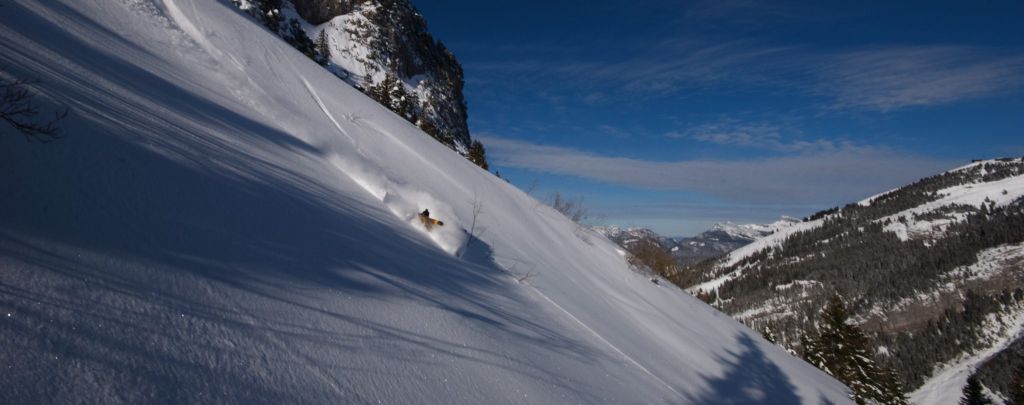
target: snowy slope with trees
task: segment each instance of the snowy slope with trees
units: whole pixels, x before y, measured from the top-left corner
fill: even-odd
[[[600,238],[579,238],[572,222],[453,152],[293,49],[226,0],[14,0],[0,4],[0,63],[8,76],[38,79],[39,105],[44,113],[70,108],[63,140],[48,144],[30,143],[6,127],[0,128],[0,340],[5,375],[0,381],[0,403],[181,403],[749,403],[847,403],[846,387],[673,286],[656,285],[631,270],[612,244]],[[446,225],[427,232],[415,214],[427,208]]]
[[[464,86],[462,67],[445,45],[434,39],[428,31],[425,19],[408,0],[231,0],[236,5],[301,52],[362,91],[446,145],[458,151],[483,167],[483,145],[470,137],[467,121],[467,107],[462,91]]]
[[[701,262],[682,271],[692,272],[698,281],[687,286],[690,291],[756,329],[771,330],[781,344],[798,352],[803,345],[799,340],[815,327],[814,313],[835,293],[850,304],[851,319],[867,332],[879,363],[894,370],[917,404],[953,404],[969,376],[977,372],[979,384],[1007,398],[1014,373],[1008,372],[1024,366],[1024,357],[1014,354],[1024,340],[1021,318],[1024,307],[1024,158],[1001,158],[974,162],[855,203],[819,212],[802,222],[736,250],[722,260]]]

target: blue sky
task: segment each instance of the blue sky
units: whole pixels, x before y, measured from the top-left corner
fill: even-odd
[[[598,223],[645,226],[667,235],[694,235],[718,221],[769,222],[781,215],[804,216],[817,210],[857,200],[977,158],[1024,155],[1024,7],[1024,3],[1013,1],[940,2],[765,2],[750,0],[684,1],[480,1],[414,0],[435,36],[451,48],[464,66],[471,132],[484,141],[493,168],[515,184],[541,198],[553,192],[582,197]]]

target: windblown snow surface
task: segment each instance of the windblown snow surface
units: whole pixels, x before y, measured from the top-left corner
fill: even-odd
[[[65,140],[48,144],[29,143],[4,128],[0,141],[0,337],[0,403],[708,403],[848,403],[844,386],[674,287],[654,284],[630,270],[613,245],[601,237],[580,237],[574,224],[501,180],[476,167],[293,50],[224,0],[13,0],[0,5],[0,61],[11,76],[39,78],[40,104],[45,112],[69,105]],[[414,216],[426,207],[447,225],[428,234]]]

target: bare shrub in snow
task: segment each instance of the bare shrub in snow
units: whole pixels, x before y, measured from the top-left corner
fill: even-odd
[[[584,205],[582,197],[572,198],[564,197],[558,192],[554,192],[548,201],[550,201],[549,205],[557,211],[561,213],[574,222],[579,223],[588,218],[588,211]]]
[[[643,238],[628,245],[627,249],[630,253],[628,260],[631,265],[638,267],[646,267],[656,274],[666,278],[678,272],[678,264],[673,256],[653,238]]]
[[[462,252],[466,251],[474,239],[478,239],[483,233],[485,229],[477,229],[477,219],[483,211],[483,203],[479,200],[478,196],[474,195],[474,199],[472,205],[472,211],[471,224],[469,230],[469,234]]]
[[[60,139],[62,135],[62,129],[57,125],[68,113],[68,109],[56,112],[53,118],[48,120],[38,119],[41,113],[39,105],[33,101],[36,95],[29,87],[38,81],[12,78],[7,75],[4,67],[0,65],[0,120],[4,121],[31,141],[37,141],[45,143]]]

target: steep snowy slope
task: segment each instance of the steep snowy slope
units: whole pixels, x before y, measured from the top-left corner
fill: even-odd
[[[0,61],[13,76],[38,78],[44,110],[70,106],[64,141],[32,145],[3,127],[0,145],[0,360],[0,403],[183,403],[688,403],[846,403],[845,387],[672,286],[656,285],[631,272],[610,242],[576,237],[574,224],[466,160],[343,83],[241,14],[226,0],[18,0],[3,2],[0,17]],[[427,233],[414,215],[426,207],[447,225]]]

